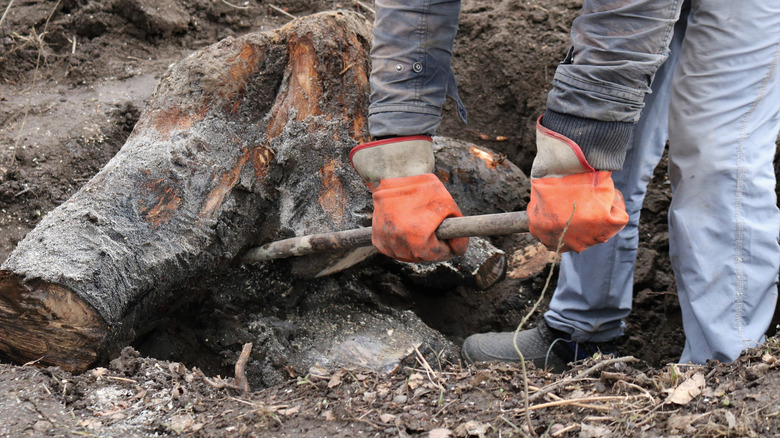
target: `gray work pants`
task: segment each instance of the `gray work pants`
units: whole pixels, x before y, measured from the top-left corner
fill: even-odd
[[[623,171],[613,173],[616,186],[623,192],[631,222],[612,240],[578,254],[564,254],[558,285],[545,318],[552,327],[571,333],[577,341],[603,341],[623,333],[622,319],[630,313],[638,234],[639,213],[648,183],[668,138],[670,151],[669,177],[674,198],[669,211],[670,251],[681,306],[686,340],[681,362],[702,363],[711,358],[729,362],[736,359],[743,350],[761,343],[775,310],[780,252],[778,241],[780,223],[775,192],[774,153],[780,118],[780,1],[693,0],[676,27],[669,58],[657,74],[629,148]]]

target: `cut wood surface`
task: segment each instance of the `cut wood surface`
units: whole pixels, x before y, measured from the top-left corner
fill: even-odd
[[[0,356],[22,363],[33,361],[79,373],[117,353],[164,313],[185,285],[205,276],[212,276],[238,260],[248,248],[289,237],[369,226],[371,222],[371,195],[348,163],[349,149],[368,139],[367,121],[370,31],[364,17],[354,13],[330,12],[297,19],[277,31],[226,39],[196,52],[170,68],[122,149],[107,165],[66,202],[51,212],[24,238],[0,268]],[[527,179],[517,168],[493,153],[456,141],[436,138],[437,171],[465,214],[481,214],[524,209],[525,204],[516,194],[527,192]]]
[[[466,253],[444,262],[432,264],[405,264],[404,271],[414,282],[432,289],[439,289],[461,285],[475,287],[480,290],[484,290],[504,279],[507,271],[507,256],[505,252],[491,244],[487,239],[479,237],[471,237]]]

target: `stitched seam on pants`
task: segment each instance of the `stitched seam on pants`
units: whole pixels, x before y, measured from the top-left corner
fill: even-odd
[[[740,131],[737,153],[737,186],[735,204],[735,260],[736,282],[736,328],[742,340],[743,345],[747,348],[754,345],[757,340],[744,339],[743,327],[744,297],[746,279],[743,266],[744,256],[744,225],[742,211],[742,195],[744,183],[744,169],[742,164],[744,156],[744,145],[749,135],[748,124],[752,115],[766,94],[767,89],[780,61],[780,41],[776,47],[775,54],[767,74],[762,81],[756,98],[744,117]]]
[[[416,100],[420,102],[422,90],[423,77],[419,72],[415,72],[413,67],[416,62],[422,62],[425,58],[425,52],[427,45],[426,40],[428,33],[428,17],[431,5],[430,6],[431,0],[426,0],[423,4],[423,12],[420,17],[419,32],[419,41],[417,59],[413,59],[410,68],[412,68],[412,73],[415,74],[415,88]]]

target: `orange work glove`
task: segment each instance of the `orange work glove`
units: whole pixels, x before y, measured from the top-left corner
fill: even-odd
[[[372,221],[372,243],[383,254],[405,262],[427,262],[447,260],[455,255],[461,255],[467,250],[468,238],[460,238],[441,241],[436,238],[435,231],[445,218],[462,216],[461,212],[440,180],[432,173],[434,164],[432,138],[424,136],[415,136],[376,141],[360,145],[353,149],[350,155],[353,166],[368,185],[373,194],[374,210]]]
[[[586,160],[580,147],[568,138],[542,126],[540,117],[537,122],[537,153],[531,169],[531,197],[528,205],[529,231],[551,250],[555,249],[570,217],[571,221],[564,235],[561,250],[580,252],[596,244],[605,242],[624,228],[628,220],[622,195],[614,186],[610,171],[595,170]]]

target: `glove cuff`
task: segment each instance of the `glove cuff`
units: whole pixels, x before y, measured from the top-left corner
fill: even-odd
[[[595,170],[587,161],[580,147],[573,141],[565,136],[551,130],[541,124],[543,116],[537,120],[537,133],[536,137],[537,151],[532,167],[530,175],[532,179],[554,177],[561,177],[577,173],[594,172]]]
[[[578,144],[590,164],[598,170],[620,170],[625,160],[627,146],[635,126],[632,122],[603,121],[579,117],[554,111],[547,109],[544,115],[543,123],[545,127],[570,139]]]
[[[408,137],[400,137],[375,141],[359,145],[351,150],[350,158],[352,165],[365,182],[371,184],[377,183],[384,179],[407,177],[425,174],[433,172],[435,163],[434,159],[432,138],[427,136],[412,136]]]

